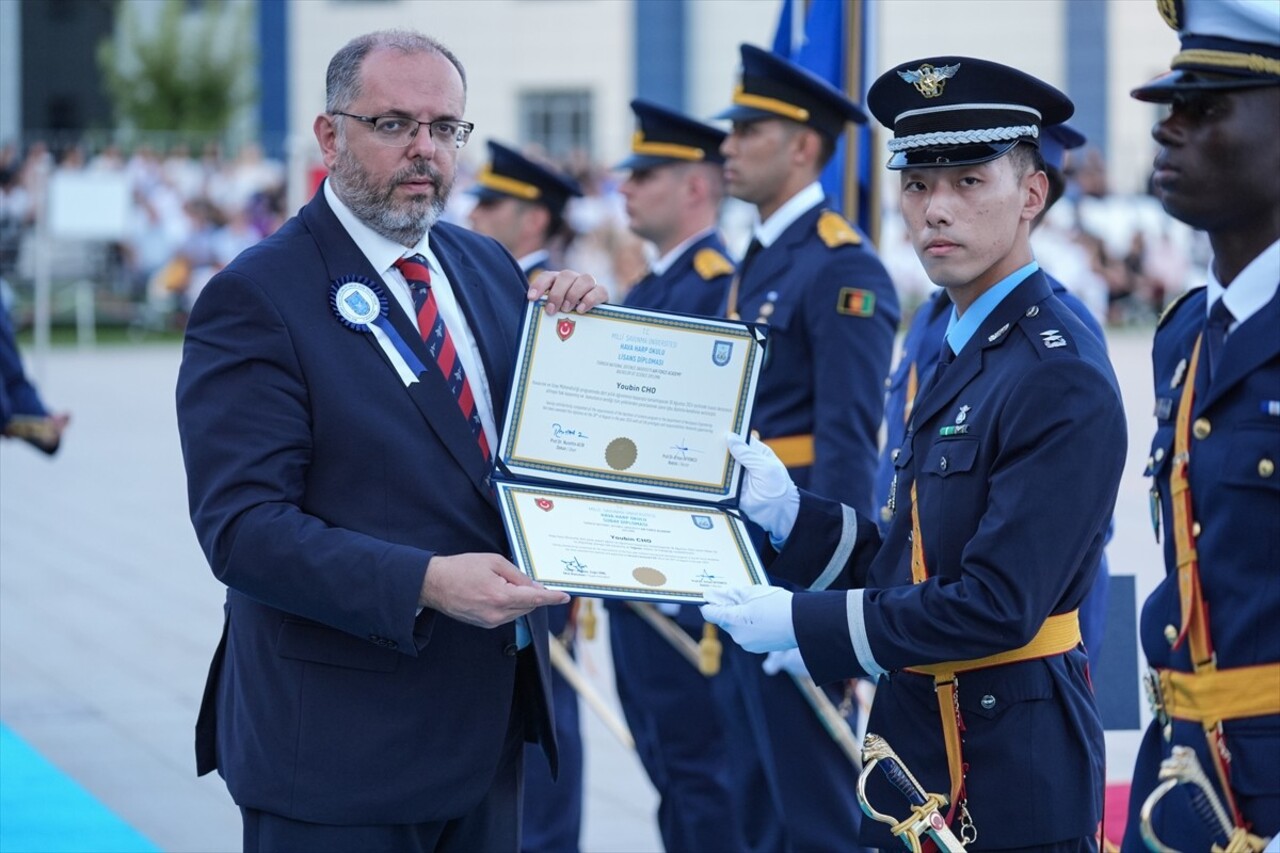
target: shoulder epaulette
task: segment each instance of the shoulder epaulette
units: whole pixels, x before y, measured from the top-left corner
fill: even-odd
[[[694,270],[705,280],[709,280],[734,273],[734,266],[725,256],[714,248],[706,247],[696,253],[693,260]]]
[[[831,210],[827,210],[822,212],[817,222],[817,231],[820,238],[828,248],[835,248],[842,245],[860,245],[862,241],[861,235],[839,214]]]
[[[1205,285],[1200,286],[1189,289],[1174,299],[1163,311],[1158,319],[1156,328],[1159,329],[1175,312],[1180,305],[1190,296],[1205,289]]]

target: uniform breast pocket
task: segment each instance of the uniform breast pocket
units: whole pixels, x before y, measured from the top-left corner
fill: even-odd
[[[1238,426],[1232,434],[1231,449],[1223,463],[1222,482],[1227,486],[1262,490],[1263,494],[1280,495],[1280,474],[1277,470],[1277,465],[1280,461],[1280,425],[1244,423]]]
[[[920,468],[922,473],[944,478],[969,472],[973,469],[978,453],[978,438],[964,438],[940,441],[930,447]]]

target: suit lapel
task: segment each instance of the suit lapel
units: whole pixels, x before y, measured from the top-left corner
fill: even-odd
[[[1221,364],[1217,367],[1207,393],[1196,409],[1207,408],[1257,368],[1280,353],[1280,338],[1276,334],[1276,329],[1280,327],[1280,291],[1259,311],[1240,325],[1231,333],[1222,349],[1220,360]]]
[[[394,301],[390,299],[388,318],[394,328],[427,368],[417,381],[405,388],[408,396],[458,464],[466,471],[480,493],[492,501],[490,490],[485,482],[487,470],[483,456],[472,432],[444,378],[413,324]],[[318,192],[301,213],[302,220],[313,236],[331,281],[347,276],[358,275],[383,287],[381,273],[373,268],[327,205],[322,192]],[[390,361],[372,334],[362,334],[386,370],[393,370]]]

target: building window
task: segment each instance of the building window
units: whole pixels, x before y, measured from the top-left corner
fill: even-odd
[[[593,122],[592,95],[589,90],[558,90],[554,91],[526,91],[519,96],[521,139],[527,143],[539,146],[551,157],[562,158],[579,149],[590,154],[593,150]]]

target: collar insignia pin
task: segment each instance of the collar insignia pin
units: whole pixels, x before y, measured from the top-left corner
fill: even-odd
[[[1175,367],[1170,383],[1170,389],[1176,389],[1181,385],[1188,365],[1187,359],[1184,358],[1179,361]]]
[[[972,408],[968,405],[962,405],[960,408],[955,420],[955,424],[959,425],[964,423],[967,416],[967,412]]]

